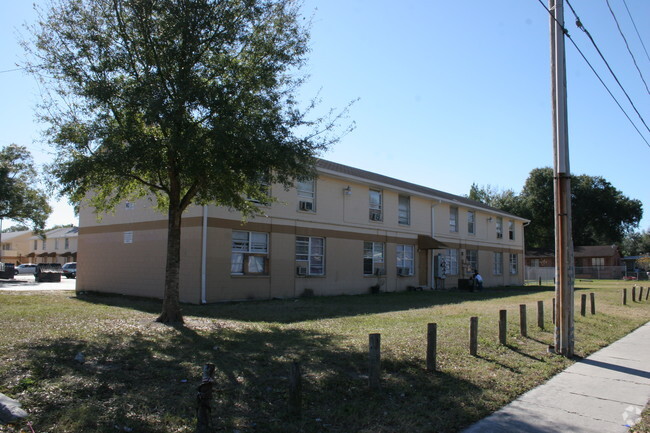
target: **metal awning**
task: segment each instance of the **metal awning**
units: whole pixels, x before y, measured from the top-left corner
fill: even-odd
[[[418,249],[422,250],[435,249],[442,249],[447,248],[447,245],[443,243],[428,235],[418,235]]]

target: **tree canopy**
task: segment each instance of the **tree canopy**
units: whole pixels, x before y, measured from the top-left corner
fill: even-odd
[[[35,186],[38,182],[38,174],[35,168],[33,159],[26,147],[12,144],[0,149],[0,220],[10,219],[18,223],[22,227],[31,226],[36,232],[41,232],[51,212],[51,208],[47,201],[47,195]]]
[[[50,127],[49,138],[60,150],[62,158],[49,168],[61,185],[60,192],[77,201],[85,200],[99,212],[109,210],[123,200],[152,195],[169,218],[164,302],[160,322],[182,322],[179,304],[179,275],[181,216],[190,204],[216,203],[249,214],[257,211],[256,203],[270,202],[266,185],[274,182],[289,187],[294,180],[313,177],[316,155],[337,139],[332,132],[340,116],[328,116],[311,119],[313,104],[302,108],[293,94],[304,79],[299,73],[308,52],[308,28],[299,13],[298,0],[57,0],[33,28],[33,72],[41,77],[53,96],[41,114]]]
[[[572,233],[574,245],[599,245],[620,244],[628,233],[639,224],[643,214],[642,203],[638,200],[628,198],[602,177],[584,175],[572,176],[571,183],[572,205]],[[554,248],[554,207],[553,170],[549,167],[532,169],[519,195],[515,195],[511,190],[500,192],[490,187],[479,187],[473,184],[469,197],[495,207],[528,219],[532,222],[526,227],[525,240],[527,248]]]

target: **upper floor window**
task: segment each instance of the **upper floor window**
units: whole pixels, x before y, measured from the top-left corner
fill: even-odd
[[[450,228],[450,232],[458,232],[458,208],[456,207],[450,207],[450,217],[449,222]]]
[[[57,250],[59,249],[59,239],[55,239],[54,249]]]
[[[38,250],[37,249],[37,242],[39,241],[35,240],[34,239],[33,246],[34,251]]]
[[[473,211],[468,211],[467,213],[468,233],[471,234],[475,234],[475,212]]]
[[[364,242],[363,269],[364,275],[385,275],[384,260],[384,244],[379,242]]]
[[[263,233],[240,231],[232,231],[232,238],[231,274],[239,275],[252,274],[266,274],[268,266],[268,233]]]
[[[382,221],[383,217],[382,216],[382,192],[378,190],[369,189],[369,219],[372,221]]]
[[[496,275],[502,275],[503,273],[503,253],[501,252],[495,252],[494,254],[493,269],[493,274]]]
[[[268,174],[260,174],[258,178],[256,185],[251,187],[248,191],[247,201],[248,200],[255,203],[265,204],[269,204],[269,199],[271,195],[271,186]]]
[[[12,246],[11,243],[3,243],[2,246],[2,250],[7,251],[8,251],[12,249],[11,246]]]
[[[311,180],[302,181],[298,181],[296,184],[297,193],[299,202],[298,203],[298,209],[302,211],[315,211],[315,180],[311,179]]]
[[[136,209],[135,208],[135,204],[136,203],[127,201],[125,204],[125,209],[130,210]]]
[[[396,249],[397,255],[397,275],[404,276],[410,276],[414,274],[414,245],[397,245]]]
[[[517,254],[510,254],[510,261],[509,265],[510,275],[514,275],[518,274],[518,258]]]
[[[406,196],[400,195],[398,205],[398,224],[409,225],[410,223],[410,197]]]
[[[64,238],[64,249],[69,249],[69,238]]]
[[[301,262],[297,268],[298,275],[324,275],[325,239],[318,237],[312,237],[296,236],[296,261]]]
[[[503,238],[503,221],[502,217],[497,217],[496,220],[496,235],[497,239],[499,239]]]
[[[133,243],[133,231],[125,231],[123,234],[123,241],[125,244],[129,244]]]
[[[42,249],[45,250],[47,249],[47,242],[46,240],[42,240]]]
[[[508,223],[509,240],[515,240],[515,224],[513,220],[509,220]]]

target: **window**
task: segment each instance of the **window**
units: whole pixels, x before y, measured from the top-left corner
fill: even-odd
[[[468,269],[468,272],[473,272],[478,269],[478,250],[466,250],[466,257]]]
[[[299,262],[297,270],[299,275],[325,275],[324,268],[325,243],[324,238],[314,237],[310,237],[296,236],[296,261]]]
[[[496,252],[494,253],[493,274],[496,275],[502,275],[503,271],[503,253],[501,252]]]
[[[232,238],[231,274],[239,275],[258,274],[266,274],[268,265],[268,234],[264,233],[241,231],[232,231]]]
[[[46,240],[42,240],[42,250],[46,250],[47,248],[47,244]]]
[[[518,258],[517,254],[510,254],[510,265],[509,267],[511,276],[512,275],[517,275],[518,273]]]
[[[410,197],[406,196],[400,195],[398,205],[398,223],[404,225],[410,225]]]
[[[458,232],[458,208],[456,207],[450,207],[450,218],[449,222],[450,226],[450,232]]]
[[[37,249],[37,242],[39,241],[35,240],[34,239],[33,246],[34,251],[38,250]]]
[[[372,221],[382,221],[382,192],[377,190],[372,190],[372,188],[369,192],[369,219]]]
[[[124,244],[129,244],[133,243],[133,231],[127,231],[123,233],[123,240]]]
[[[303,181],[298,181],[296,184],[297,193],[298,197],[298,209],[301,211],[308,211],[315,212],[315,180],[311,180]]]
[[[55,239],[55,244],[54,249],[57,250],[59,249],[59,239]]]
[[[127,201],[125,204],[125,209],[130,210],[136,209],[135,208],[135,204],[132,202]]]
[[[64,249],[69,249],[69,238],[64,238]]]
[[[414,275],[414,245],[397,245],[397,276],[409,276]]]
[[[384,275],[384,244],[377,242],[364,242],[363,271],[364,275]]]
[[[496,220],[496,235],[497,239],[502,239],[503,237],[503,221],[502,217],[497,217]]]
[[[459,271],[458,264],[458,249],[447,249],[445,258],[446,264],[446,275],[458,275]]]
[[[473,211],[468,211],[467,213],[468,233],[471,234],[475,234],[475,212]]]
[[[269,198],[271,194],[271,187],[268,174],[262,174],[257,177],[257,185],[253,187],[249,190],[247,200],[256,203],[265,205],[269,203]]]
[[[605,261],[604,257],[599,257],[601,258],[591,258],[591,266],[598,267],[604,267],[605,263]]]
[[[532,267],[540,267],[540,259],[532,259],[530,263]]]
[[[11,243],[6,243],[2,244],[2,250],[7,251],[11,250],[12,249],[11,247]]]
[[[508,223],[509,239],[511,240],[515,240],[515,225],[513,220],[509,220]]]

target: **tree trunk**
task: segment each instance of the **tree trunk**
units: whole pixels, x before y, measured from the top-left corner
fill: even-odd
[[[157,322],[168,323],[183,323],[183,319],[180,306],[179,293],[180,246],[181,240],[181,222],[182,212],[179,199],[172,197],[170,193],[170,199],[168,215],[168,229],[167,252],[165,275],[165,286],[162,310],[161,314],[156,320]]]

